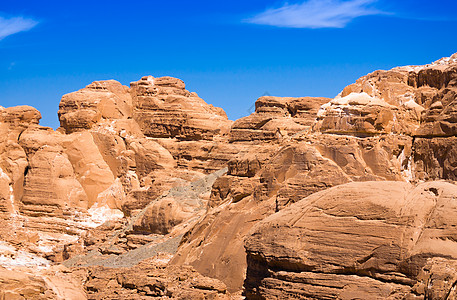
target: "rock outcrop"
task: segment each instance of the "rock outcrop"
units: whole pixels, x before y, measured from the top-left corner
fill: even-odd
[[[185,85],[183,81],[170,77],[155,78],[151,76],[145,76],[141,80],[131,83],[131,91],[133,103],[133,117],[138,123],[146,136],[159,138],[170,137],[186,140],[190,140],[211,139],[215,136],[228,131],[231,123],[222,109],[214,107],[206,103],[195,93],[191,93],[185,89]]]
[[[41,270],[22,268],[19,270],[12,270],[0,267],[0,295],[1,299],[86,299],[86,294],[83,289],[81,282],[75,277],[68,273],[68,270],[63,270],[58,268],[52,267],[47,270]]]
[[[94,267],[86,269],[87,275],[87,280],[85,284],[88,299],[178,299],[232,299],[225,286],[221,281],[203,276],[190,267],[165,267],[148,264],[148,261],[144,261],[134,268],[116,268]]]
[[[457,255],[457,245],[453,239],[457,211],[455,200],[457,185],[441,182],[429,182],[414,186],[407,182],[375,182],[351,183],[320,192],[308,197],[261,222],[246,241],[248,268],[245,285],[248,298],[270,299],[288,297],[332,298],[343,299],[366,298],[375,299],[417,299],[435,292],[435,284],[440,290],[435,295],[455,294],[452,284],[446,286],[446,279],[455,275],[452,267],[444,270],[432,263],[454,266]],[[440,270],[437,275],[429,266]],[[434,281],[426,277],[437,276]]]
[[[95,124],[101,120],[112,119],[124,119],[131,118],[132,114],[132,99],[128,88],[113,80],[106,81],[97,81],[92,83],[85,88],[78,91],[63,96],[59,106],[59,118],[62,128],[69,133],[92,128]]]
[[[425,66],[402,67],[370,73],[347,87],[334,99],[310,97],[260,97],[255,104],[255,112],[234,122],[230,121],[223,110],[206,103],[195,93],[186,90],[184,82],[175,78],[146,76],[127,87],[113,80],[95,82],[80,90],[63,96],[59,108],[60,128],[56,131],[39,125],[40,113],[29,105],[0,109],[0,294],[0,298],[73,299],[143,299],[163,297],[174,298],[226,299],[245,295],[250,299],[301,297],[313,299],[400,299],[450,299],[454,297],[457,248],[454,243],[456,179],[457,175],[455,117],[457,54]]]
[[[316,115],[321,105],[331,100],[327,98],[319,98],[307,97],[301,98],[279,97],[265,96],[258,99],[255,104],[255,112],[248,116],[235,121],[230,131],[230,142],[248,141],[252,142],[259,141],[277,140],[291,136],[301,131],[309,129],[316,119]]]
[[[359,79],[353,84],[346,87],[334,100],[323,106],[319,114],[319,121],[316,125],[318,130],[325,132],[358,135],[369,135],[387,133],[399,133],[417,136],[455,136],[453,116],[456,95],[457,73],[457,64],[456,55],[449,57],[425,66],[400,67],[387,71],[377,71]]]

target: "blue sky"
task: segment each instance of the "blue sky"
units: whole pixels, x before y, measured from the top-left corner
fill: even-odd
[[[425,64],[457,52],[457,0],[432,0],[333,0],[283,1],[269,0],[233,1],[46,1],[39,1],[0,1],[0,105],[5,107],[26,104],[38,108],[43,116],[42,125],[58,128],[57,111],[61,95],[80,89],[95,80],[115,79],[126,85],[145,75],[178,77],[185,81],[189,90],[197,92],[206,102],[222,107],[232,120],[247,115],[256,99],[266,93],[277,96],[320,96],[333,97],[357,78],[377,69],[388,69],[398,65]]]

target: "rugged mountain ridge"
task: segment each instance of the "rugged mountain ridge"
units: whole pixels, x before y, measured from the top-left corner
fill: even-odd
[[[255,112],[234,122],[228,120],[223,110],[207,104],[196,94],[186,90],[184,82],[176,78],[146,76],[126,87],[113,80],[95,82],[80,90],[63,96],[59,108],[60,128],[56,131],[39,125],[40,113],[30,106],[0,108],[0,241],[0,264],[7,280],[0,281],[3,296],[79,299],[84,295],[90,299],[167,297],[238,298],[243,288],[248,298],[300,297],[341,299],[370,296],[393,299],[423,297],[438,299],[444,295],[453,295],[452,272],[456,256],[453,227],[456,167],[455,142],[455,103],[457,99],[457,53],[450,57],[425,66],[402,67],[370,73],[347,87],[335,99],[319,98],[261,97],[256,102]],[[27,278],[17,276],[18,271],[33,274]]]

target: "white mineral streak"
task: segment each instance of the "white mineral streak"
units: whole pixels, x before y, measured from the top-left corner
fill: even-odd
[[[457,62],[457,53],[449,57],[444,57],[430,64],[425,65],[421,66],[404,66],[393,68],[393,70],[400,70],[412,72],[416,72],[416,73],[422,70],[436,66],[444,66],[444,67],[448,66],[452,64],[456,64]]]
[[[384,107],[395,108],[395,106],[392,106],[382,99],[376,97],[372,97],[363,91],[362,93],[352,93],[344,97],[342,97],[339,95],[329,102],[321,106],[318,112],[317,117],[324,117],[328,109],[331,109],[332,113],[337,112],[343,113],[343,109],[352,106],[380,106]]]
[[[412,165],[412,157],[407,157],[405,153],[405,149],[403,149],[403,150],[399,156],[398,158],[399,162],[401,165],[401,172],[404,179],[409,182],[412,182],[414,178],[413,174]],[[407,161],[406,165],[406,169],[405,166],[405,161]]]
[[[120,210],[116,209],[112,209],[107,205],[106,204],[101,206],[100,207],[98,203],[95,203],[88,211],[91,217],[89,221],[88,219],[88,224],[89,224],[93,225],[89,227],[95,227],[99,226],[108,221],[118,220],[123,218],[124,214]]]
[[[0,265],[8,269],[15,267],[36,267],[41,268],[48,267],[51,263],[45,259],[28,252],[20,250],[17,250],[12,246],[8,243],[0,240]]]

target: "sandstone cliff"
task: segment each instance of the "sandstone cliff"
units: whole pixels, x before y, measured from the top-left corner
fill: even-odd
[[[146,76],[127,87],[113,80],[95,82],[80,90],[63,96],[59,108],[60,128],[56,131],[39,125],[40,113],[30,106],[0,108],[0,251],[0,297],[59,299],[144,299],[157,297],[219,299],[240,297],[243,290],[247,298],[374,299],[453,299],[455,291],[456,248],[454,230],[457,167],[455,106],[457,91],[457,54],[425,66],[400,67],[387,71],[377,71],[359,79],[333,99],[321,98],[262,97],[257,100],[255,112],[234,122],[228,120],[223,110],[205,103],[197,94],[186,90],[184,82],[176,78]]]

